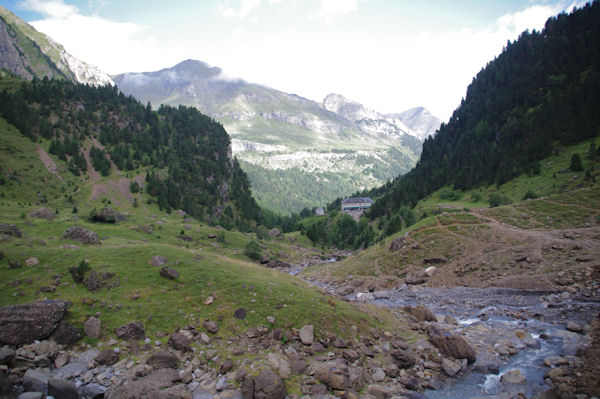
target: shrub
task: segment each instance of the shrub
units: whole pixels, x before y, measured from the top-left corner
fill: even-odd
[[[262,249],[259,244],[255,241],[251,241],[246,245],[245,249],[244,254],[251,259],[255,260],[259,260],[261,257],[262,253]]]
[[[504,205],[512,203],[512,201],[509,196],[502,195],[498,193],[491,193],[489,197],[490,207],[497,207],[501,205]]]
[[[574,153],[571,158],[571,162],[569,168],[573,171],[582,171],[583,167],[580,156],[578,153]]]
[[[529,199],[535,199],[539,197],[534,191],[530,190],[528,190],[526,194],[525,194],[523,198],[524,200]]]

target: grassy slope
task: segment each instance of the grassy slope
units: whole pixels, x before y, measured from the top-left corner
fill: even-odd
[[[585,177],[585,172],[573,172],[568,169],[572,153],[580,153],[586,170],[596,163],[589,159],[587,153],[590,143],[587,141],[568,148],[543,162],[542,174],[535,176],[521,176],[499,187],[491,186],[465,192],[459,201],[447,201],[440,198],[440,190],[421,201],[415,208],[416,215],[425,216],[415,224],[378,244],[340,263],[320,265],[306,270],[305,274],[342,284],[353,279],[369,281],[390,287],[399,284],[408,273],[421,270],[428,266],[422,259],[433,257],[446,257],[449,263],[438,267],[439,271],[429,283],[441,285],[449,284],[480,285],[516,285],[509,277],[519,275],[526,276],[545,275],[544,280],[539,282],[538,288],[544,287],[557,272],[590,266],[599,255],[598,228],[600,224],[600,185]],[[489,209],[488,197],[494,192],[512,198],[515,203]],[[572,241],[563,236],[567,229],[579,229],[582,237],[578,244],[581,248],[572,250]],[[392,240],[406,234],[408,243],[401,251],[393,252],[389,249]],[[541,197],[533,200],[521,200],[530,189]],[[525,281],[522,286],[536,286],[530,281]],[[561,249],[549,252],[553,244]],[[524,255],[530,260],[517,262]],[[474,202],[475,192],[482,198]],[[592,173],[598,178],[598,171]]]
[[[225,232],[225,241],[218,244],[206,236],[222,232],[192,220],[187,222],[177,214],[166,215],[145,202],[146,194],[137,194],[141,205],[132,208],[130,198],[115,188],[116,175],[93,182],[72,176],[65,170],[64,162],[55,159],[65,183],[47,172],[34,150],[35,146],[0,119],[1,156],[0,160],[3,173],[16,172],[20,183],[9,179],[0,189],[0,222],[14,224],[25,233],[25,238],[3,237],[0,241],[0,250],[5,254],[0,263],[0,306],[44,299],[63,299],[71,301],[69,320],[80,327],[88,316],[101,312],[104,336],[110,336],[115,326],[137,319],[144,323],[151,338],[158,340],[157,331],[171,332],[178,326],[192,325],[201,328],[201,322],[208,318],[220,320],[220,337],[231,337],[249,328],[261,325],[269,327],[265,316],[276,316],[275,327],[298,328],[307,323],[314,324],[318,333],[328,331],[346,335],[351,333],[349,326],[355,325],[362,331],[372,326],[395,329],[400,327],[387,312],[370,310],[366,312],[349,304],[335,300],[291,276],[249,262],[242,250],[254,236],[235,232]],[[67,269],[78,264],[85,257],[94,271],[114,273],[119,284],[112,288],[102,288],[94,294],[73,281]],[[280,240],[265,241],[266,253],[273,257],[285,252],[287,261],[295,261],[315,255],[315,250],[303,246],[303,240],[292,235]],[[102,239],[102,245],[95,246],[63,241],[59,238],[67,228],[75,224],[96,231]],[[84,218],[94,208],[100,209],[109,200],[117,210],[127,215],[127,219],[117,224],[92,224]],[[159,276],[158,269],[147,263],[153,255],[164,255],[180,273],[179,279],[171,281]],[[58,211],[57,219],[49,221],[26,216],[43,205]],[[23,261],[32,256],[39,258],[39,265],[8,270],[8,261]],[[55,292],[40,292],[40,287],[52,285],[58,274],[63,276]],[[243,306],[249,313],[245,320],[233,318],[233,311]],[[47,196],[48,204],[38,204],[38,190]],[[182,231],[193,239],[189,243],[176,238]],[[212,305],[203,305],[209,294],[216,298]],[[147,234],[141,226],[151,226],[155,232]],[[106,192],[98,194],[99,184],[108,187]],[[74,204],[80,209],[77,215],[72,213]],[[74,244],[78,247],[70,250],[65,244]],[[68,200],[68,193],[73,195],[73,204]],[[12,144],[13,150],[5,151]]]

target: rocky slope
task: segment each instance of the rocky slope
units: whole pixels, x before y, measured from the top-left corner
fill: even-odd
[[[65,79],[75,82],[93,85],[114,85],[110,77],[95,66],[85,63],[67,52],[62,45],[55,42],[49,37],[37,31],[31,26],[6,9],[0,6],[0,69],[8,70],[25,79],[41,78],[45,77],[52,78]]]
[[[253,184],[255,195],[261,204],[281,212],[297,211],[306,206],[310,208],[358,190],[379,185],[413,167],[420,153],[421,145],[414,132],[403,124],[399,118],[381,119],[376,112],[372,119],[350,118],[348,113],[333,111],[316,102],[264,86],[226,78],[220,69],[199,61],[187,60],[173,67],[154,72],[121,74],[114,77],[115,82],[124,93],[132,95],[144,102],[149,101],[156,107],[160,104],[192,105],[221,122],[232,137],[233,149]],[[323,189],[312,189],[324,184]]]

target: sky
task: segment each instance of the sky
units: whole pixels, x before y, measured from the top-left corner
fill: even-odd
[[[196,59],[222,68],[226,77],[240,78],[321,102],[328,93],[338,93],[383,113],[401,112],[412,107],[422,106],[446,121],[465,95],[467,86],[481,69],[502,51],[508,40],[515,40],[523,30],[542,30],[547,17],[585,5],[585,0],[432,0],[426,1],[384,0],[54,0],[0,0],[0,4],[61,44],[73,55],[111,74],[152,71],[170,67],[186,59]]]

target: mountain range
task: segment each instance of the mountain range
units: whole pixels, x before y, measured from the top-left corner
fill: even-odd
[[[422,107],[397,114],[382,114],[337,94],[329,94],[322,103],[242,80],[225,78],[221,69],[196,60],[186,60],[172,67],[152,72],[120,74],[112,77],[120,90],[156,107],[161,104],[193,106],[222,123],[232,137],[233,150],[252,181],[254,194],[261,205],[279,212],[287,213],[321,205],[338,197],[382,184],[400,174],[406,173],[415,165],[421,150],[421,140],[434,132],[441,122]]]
[[[31,26],[8,10],[0,6],[0,69],[8,70],[17,76],[29,80],[35,78],[41,79],[45,77],[59,79],[65,79],[73,82],[94,85],[113,85],[111,78],[95,66],[86,63],[78,59],[66,51],[63,46],[57,43],[46,35],[37,31]]]

